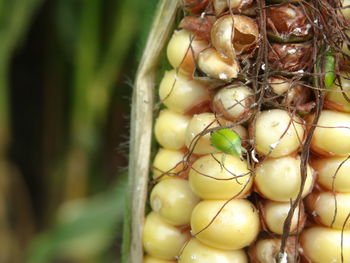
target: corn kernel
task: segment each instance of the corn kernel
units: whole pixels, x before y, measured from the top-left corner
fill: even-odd
[[[229,201],[215,200],[205,200],[200,202],[194,209],[192,213],[191,222],[192,234],[196,236],[199,240],[205,244],[216,248],[225,249],[240,249],[249,245],[254,241],[258,234],[260,229],[260,223],[257,209],[248,200],[242,199],[234,199]]]
[[[246,253],[242,250],[224,250],[218,249],[205,245],[195,238],[192,238],[185,246],[183,251],[179,259],[178,263],[248,263],[248,259]]]
[[[206,155],[196,160],[193,164],[189,174],[189,179],[190,185],[195,194],[204,199],[229,199],[234,197],[238,198],[247,195],[250,191],[253,180],[249,171],[247,162],[241,160],[238,156],[227,155],[220,153],[212,155]]]
[[[155,136],[159,144],[165,148],[174,150],[178,150],[185,147],[185,133],[190,120],[190,118],[167,109],[163,109],[160,113],[157,119],[156,118],[155,126],[154,130]]]
[[[256,149],[260,154],[267,155],[274,158],[288,155],[296,151],[302,143],[304,136],[304,127],[301,119],[295,116],[291,118],[288,112],[280,109],[275,109],[261,112],[256,121],[255,130],[250,132],[255,134],[256,142]]]
[[[188,233],[184,232],[177,228],[165,222],[161,217],[161,216],[154,212],[151,212],[146,218],[144,227],[143,238],[143,243],[145,251],[152,256],[157,258],[171,260],[176,258],[180,252],[181,248],[189,237]]]
[[[173,225],[179,226],[189,224],[192,211],[195,206],[199,201],[198,197],[194,195],[190,188],[188,181],[183,179],[171,178],[173,179],[164,180],[158,183],[153,189],[151,193],[150,200],[151,206],[154,211],[159,213],[165,221]]]
[[[294,200],[297,196],[300,190],[301,183],[300,166],[300,158],[288,157],[283,157],[276,159],[268,159],[261,163],[256,168],[256,174],[254,181],[257,190],[265,197],[271,200],[282,202],[288,202],[292,199]],[[302,195],[302,197],[306,196],[311,190],[313,186],[313,173],[310,167],[307,165],[307,176]]]

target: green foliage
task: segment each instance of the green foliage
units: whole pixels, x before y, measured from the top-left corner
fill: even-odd
[[[127,78],[132,79],[150,27],[157,0],[142,1],[136,0],[49,0],[0,0],[0,159],[6,150],[5,146],[9,140],[9,123],[20,117],[9,111],[9,95],[10,91],[9,73],[13,55],[29,37],[26,33],[33,25],[33,21],[42,23],[42,37],[40,44],[44,49],[45,59],[40,58],[48,68],[42,69],[45,88],[42,95],[45,99],[39,115],[43,115],[43,127],[38,128],[38,141],[42,140],[44,145],[38,145],[35,154],[41,155],[41,161],[35,164],[36,171],[42,171],[43,177],[32,179],[25,173],[24,177],[34,186],[38,181],[44,188],[39,199],[44,200],[39,206],[42,211],[37,215],[39,228],[50,226],[40,233],[33,243],[29,252],[29,262],[54,262],[58,260],[66,260],[70,262],[115,262],[117,252],[116,242],[122,239],[127,241],[130,237],[127,230],[122,238],[121,223],[124,217],[127,222],[130,216],[125,198],[127,185],[125,174],[113,176],[117,186],[90,198],[91,194],[106,187],[111,180],[105,175],[106,171],[101,163],[104,156],[103,147],[110,142],[105,138],[108,118],[111,114],[111,109],[116,105],[125,110],[129,105],[129,99],[117,95],[131,93],[129,85],[125,84]],[[127,130],[117,130],[127,141]],[[111,144],[106,147],[116,149],[117,145]],[[32,60],[32,65],[38,68],[37,61]],[[42,20],[36,20],[39,12]],[[61,207],[57,216],[56,207]],[[25,171],[28,167],[19,167]],[[38,189],[31,189],[35,194]],[[41,147],[46,149],[41,153]]]
[[[65,260],[66,259],[75,260],[78,262],[87,262],[83,260],[95,258],[108,250],[108,248],[112,247],[117,237],[121,232],[121,223],[123,216],[124,204],[125,200],[124,198],[127,187],[126,174],[122,174],[118,183],[106,192],[90,198],[68,202],[62,206],[59,212],[57,222],[46,233],[42,234],[37,238],[30,251],[28,262],[31,263],[51,262],[55,259]]]

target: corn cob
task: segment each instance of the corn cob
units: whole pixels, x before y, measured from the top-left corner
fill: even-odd
[[[153,210],[146,219],[143,241],[147,255],[143,262],[172,262],[277,262],[350,262],[350,232],[344,229],[349,229],[349,180],[346,176],[349,170],[350,138],[350,103],[347,94],[349,87],[344,73],[338,74],[338,70],[348,70],[348,57],[339,55],[341,48],[346,51],[343,29],[349,25],[341,13],[347,16],[346,1],[305,2],[301,1],[273,4],[262,1],[226,1],[221,0],[203,1],[188,0],[184,2],[184,7],[191,14],[180,22],[181,29],[175,32],[168,45],[167,56],[174,69],[165,73],[159,88],[159,98],[166,108],[161,111],[155,122],[155,136],[161,147],[153,162],[153,178],[159,182],[151,192],[151,206]],[[327,41],[330,32],[320,32],[320,27],[325,25],[325,21],[337,24],[334,41]],[[323,54],[333,49],[336,67],[327,70],[327,57]],[[230,133],[215,133],[226,129],[239,136],[239,145],[227,139]],[[214,138],[214,133],[227,143],[222,149]],[[303,200],[307,196],[307,210],[310,214],[306,223]],[[336,81],[330,80],[335,71],[339,76]],[[323,110],[323,99],[326,87],[328,89]],[[313,153],[311,167],[309,161],[310,148]],[[320,174],[314,187],[316,173]],[[249,246],[249,260],[246,252]],[[338,61],[345,62],[343,67]],[[303,230],[305,222],[308,228]]]

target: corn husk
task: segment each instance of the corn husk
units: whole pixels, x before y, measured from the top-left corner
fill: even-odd
[[[137,73],[132,100],[131,123],[130,148],[129,159],[129,184],[130,188],[129,197],[129,206],[131,213],[131,221],[129,226],[130,236],[130,241],[127,248],[128,252],[127,258],[124,262],[137,263],[141,263],[143,258],[142,239],[146,199],[147,197],[147,187],[149,175],[149,169],[152,135],[154,101],[154,97],[156,86],[156,77],[161,55],[172,31],[175,20],[176,14],[181,3],[177,0],[162,0],[159,4],[155,17]]]

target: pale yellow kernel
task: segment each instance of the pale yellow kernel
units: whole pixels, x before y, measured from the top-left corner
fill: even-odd
[[[154,187],[151,193],[150,200],[151,206],[153,210],[161,215],[164,220],[173,225],[179,226],[189,224],[192,211],[195,206],[199,201],[199,199],[191,190],[188,181],[181,179],[172,178],[170,179],[161,181]]]
[[[350,74],[347,74],[343,72],[340,77],[340,84],[338,80],[334,81],[336,82],[330,88],[327,93],[325,100],[325,107],[332,110],[335,110],[349,113],[350,111],[350,102],[346,99],[345,95],[350,101]]]
[[[274,158],[288,155],[296,151],[300,146],[304,137],[304,126],[301,119],[295,116],[291,117],[287,111],[276,109],[265,111],[258,116],[255,125],[255,131],[253,130],[252,134],[255,135],[256,143],[256,149],[260,154],[267,155]]]
[[[338,192],[350,192],[350,160],[346,157],[334,157],[330,158],[319,158],[311,163],[313,167],[317,172],[317,181],[320,185],[326,189]]]
[[[195,68],[195,61],[194,57],[203,49],[209,45],[207,41],[201,40],[196,40],[192,34],[186,30],[179,30],[174,32],[168,44],[167,49],[167,57],[169,61],[173,68],[177,69],[178,67],[181,71],[181,73],[192,74]]]
[[[184,153],[180,151],[176,150],[172,150],[168,149],[160,148],[157,153],[154,159],[153,164],[152,170],[153,172],[153,178],[156,179],[160,179],[160,180],[172,178],[172,177],[180,175],[179,173],[184,171]]]
[[[193,164],[189,174],[189,182],[194,193],[204,199],[229,199],[234,197],[237,198],[247,195],[251,188],[253,180],[249,167],[246,161],[242,161],[238,156],[227,155],[220,153],[212,155],[206,155],[196,160]]]
[[[159,144],[165,148],[174,150],[178,150],[185,147],[185,133],[190,120],[189,116],[185,116],[167,109],[163,109],[160,113],[155,123],[155,129],[154,127],[155,136]]]
[[[144,258],[143,263],[173,263],[176,261],[172,260],[166,260],[157,258],[147,255]]]
[[[247,199],[234,199],[230,201],[212,200],[205,200],[200,202],[194,209],[192,213],[191,222],[192,234],[196,236],[199,240],[207,245],[217,248],[224,249],[240,249],[249,245],[254,241],[258,234],[260,229],[260,223],[257,209]]]
[[[345,156],[350,155],[350,113],[344,113],[333,111],[327,110],[323,110],[321,113],[318,123],[317,122],[318,127],[315,129],[311,144],[311,149],[316,152],[323,155],[328,156]]]
[[[345,226],[345,229],[350,229],[350,219],[344,226],[346,219],[350,212],[350,193],[340,193],[324,192],[320,192],[311,195],[308,199],[308,206],[311,214],[316,217],[318,222],[326,226],[334,228],[341,229]]]
[[[290,202],[279,202],[267,200],[263,205],[262,208],[264,211],[263,215],[266,225],[270,231],[277,234],[282,235],[285,221],[288,215],[291,208]],[[295,232],[298,228],[298,224],[302,224],[304,215],[304,212],[302,211],[298,220],[299,210],[299,206],[294,211],[291,223],[290,230],[291,233]]]
[[[342,236],[342,231],[340,230],[322,227],[312,227],[302,232],[301,238],[301,244],[304,254],[314,263],[350,263],[350,230],[343,231],[343,239]],[[343,257],[344,261],[341,260],[341,250],[343,250]]]
[[[285,157],[274,159],[268,159],[259,164],[256,168],[256,175],[254,178],[254,182],[257,189],[265,198],[276,201],[283,202],[289,202],[292,198],[293,200],[297,197],[300,190],[301,183],[300,164],[300,157],[295,158],[287,156],[289,157]],[[302,195],[302,197],[306,196],[311,191],[313,184],[313,172],[309,166],[307,166],[307,176]]]
[[[210,101],[208,88],[204,86],[204,84],[198,81],[189,78],[182,74],[178,73],[174,70],[166,71],[160,84],[159,91],[160,100],[171,110],[182,114],[191,111],[191,109],[199,105]]]
[[[223,127],[231,125],[233,126],[233,122],[230,121],[223,118],[217,117],[212,113],[201,113],[193,116],[190,122],[186,131],[186,135],[185,140],[186,145],[189,150],[196,154],[205,154],[219,152],[216,148],[211,145],[210,138],[210,134],[209,130],[220,126]],[[236,125],[231,129],[234,131],[243,139],[247,138],[247,133],[245,128],[240,125]]]
[[[154,257],[162,259],[173,260],[178,256],[181,249],[189,237],[188,233],[182,231],[178,228],[167,223],[162,219],[160,215],[155,212],[152,212],[146,217],[143,235],[143,242],[144,250],[149,254]]]
[[[183,251],[180,256],[178,263],[247,263],[249,262],[246,254],[244,250],[238,249],[240,250],[226,250],[218,249],[205,245],[195,238],[192,238],[185,246]]]

